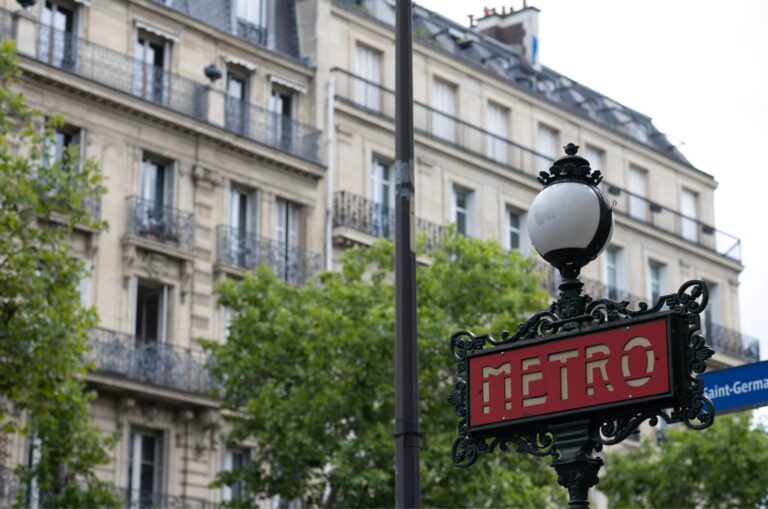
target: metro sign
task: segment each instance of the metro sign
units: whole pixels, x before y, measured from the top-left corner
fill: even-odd
[[[632,405],[650,400],[673,396],[672,347],[670,340],[671,315],[648,321],[618,326],[583,335],[555,338],[534,344],[523,344],[502,348],[485,350],[468,359],[469,422],[471,428],[479,428],[499,423],[528,422],[582,410],[590,410],[611,406]]]

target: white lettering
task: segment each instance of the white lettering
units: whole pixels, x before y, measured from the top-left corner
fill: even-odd
[[[630,379],[631,375],[629,367],[629,357],[628,352],[633,348],[638,347],[642,347],[646,348],[646,366],[645,373],[648,374],[652,373],[655,359],[651,343],[647,338],[638,336],[629,340],[625,345],[623,351],[625,352],[621,357],[622,373],[626,380],[627,384],[633,387],[639,387],[647,383],[652,377],[648,376]]]
[[[533,381],[543,380],[543,373],[540,369],[532,372],[525,372],[535,366],[540,366],[542,361],[537,357],[525,359],[522,362],[522,371],[524,372],[522,376],[522,383],[523,393],[522,406],[526,407],[538,405],[546,403],[547,395],[535,397],[530,397],[531,392],[530,385]]]
[[[511,371],[511,363],[507,362],[496,368],[485,366],[482,371],[483,381],[482,385],[483,399],[483,406],[482,408],[483,414],[490,414],[490,383],[488,379],[492,376],[498,376],[503,374],[507,375],[505,378],[505,398],[509,400],[511,397],[512,388],[510,375]],[[506,405],[507,410],[511,408],[511,402],[508,401]]]
[[[566,362],[567,360],[578,356],[579,350],[575,349],[548,355],[548,359],[550,362],[554,361],[558,361],[564,364],[559,368],[560,378],[560,394],[563,401],[568,399],[568,388],[567,369]]]
[[[594,395],[595,390],[594,385],[594,370],[598,369],[603,382],[607,390],[610,392],[614,391],[613,385],[608,382],[608,377],[606,367],[607,362],[608,364],[608,358],[606,358],[586,362],[587,395]],[[598,354],[610,355],[610,350],[607,345],[601,344],[586,347],[585,352],[588,360]]]

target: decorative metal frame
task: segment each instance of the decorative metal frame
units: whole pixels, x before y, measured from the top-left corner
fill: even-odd
[[[451,450],[452,463],[459,467],[470,467],[480,455],[489,453],[498,447],[506,451],[512,443],[518,452],[525,452],[538,456],[552,455],[555,459],[562,456],[550,426],[539,429],[517,425],[513,422],[496,427],[491,431],[476,431],[469,426],[468,359],[487,346],[494,347],[524,342],[539,342],[553,336],[553,340],[562,338],[561,332],[575,331],[586,334],[607,324],[628,324],[656,317],[675,316],[684,324],[681,367],[679,373],[680,383],[671,408],[654,403],[643,403],[635,410],[619,409],[615,411],[608,410],[589,419],[589,453],[602,450],[603,446],[617,444],[636,431],[642,422],[647,421],[654,427],[661,417],[667,424],[682,422],[690,428],[699,430],[711,426],[714,421],[714,405],[704,394],[704,382],[694,376],[706,370],[706,361],[715,351],[708,347],[702,334],[700,316],[709,301],[709,292],[704,281],[696,280],[688,281],[675,293],[660,297],[653,307],[642,301],[636,309],[630,309],[627,301],[618,302],[608,299],[593,299],[587,295],[581,296],[581,282],[575,279],[562,280],[560,299],[552,304],[548,310],[539,312],[518,326],[514,334],[504,330],[499,340],[487,334],[478,337],[466,330],[456,332],[451,338],[451,353],[456,362],[456,380],[453,393],[448,399],[459,419],[458,434]],[[566,416],[575,412],[565,412]]]

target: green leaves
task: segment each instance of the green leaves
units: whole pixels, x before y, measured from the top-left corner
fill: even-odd
[[[608,496],[611,507],[675,507],[686,508],[709,507],[759,507],[768,501],[768,439],[768,435],[764,429],[750,426],[749,414],[717,416],[713,426],[703,431],[694,431],[678,426],[667,429],[667,440],[657,448],[647,439],[639,448],[626,454],[611,455],[606,463],[606,472],[598,487]]]
[[[227,344],[208,343],[216,358],[216,376],[224,382],[224,405],[234,413],[231,441],[238,443],[255,439],[255,457],[247,470],[222,476],[222,482],[245,478],[255,499],[279,495],[284,499],[302,498],[306,505],[356,507],[392,506],[394,499],[394,304],[392,243],[381,241],[368,248],[355,248],[344,253],[339,273],[324,273],[301,289],[281,282],[266,268],[261,268],[238,284],[228,280],[219,286],[220,304],[234,311]],[[500,451],[479,461],[470,473],[452,466],[449,453],[456,431],[457,420],[446,400],[452,389],[454,364],[448,349],[449,336],[461,327],[499,335],[504,328],[512,329],[529,314],[547,305],[531,261],[504,251],[495,243],[466,238],[451,232],[431,256],[431,264],[418,268],[422,491],[425,506],[548,506],[564,501],[547,461]]]
[[[21,95],[13,91],[12,85],[18,74],[13,43],[4,40],[0,45],[0,167],[0,393],[26,414],[28,425],[22,426],[0,407],[0,422],[5,432],[15,431],[34,435],[39,442],[39,462],[33,467],[19,467],[18,472],[23,480],[36,479],[46,505],[59,507],[114,506],[116,500],[106,485],[96,479],[92,468],[109,460],[105,449],[113,440],[100,438],[97,429],[89,423],[88,408],[94,394],[86,392],[83,378],[86,372],[85,354],[89,329],[96,324],[96,313],[80,306],[78,285],[85,272],[84,264],[71,254],[70,235],[78,224],[98,230],[104,227],[84,205],[99,198],[103,192],[97,165],[89,161],[80,167],[74,150],[61,160],[43,162],[42,154],[53,131],[36,127],[41,123],[41,113],[27,108]],[[52,118],[48,128],[61,127],[62,119]]]

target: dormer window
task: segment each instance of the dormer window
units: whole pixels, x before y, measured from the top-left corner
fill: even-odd
[[[242,37],[253,43],[262,45],[266,44],[266,0],[236,0],[236,16],[237,20],[236,27],[236,32],[239,37]]]

